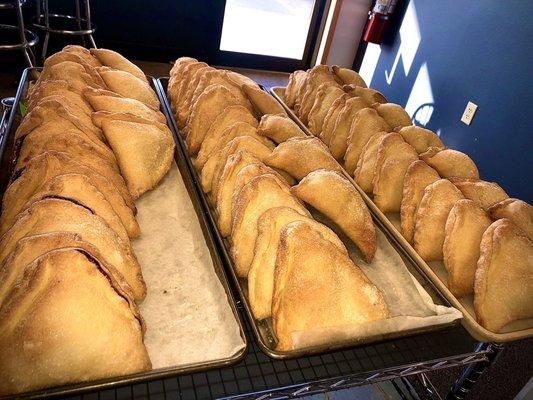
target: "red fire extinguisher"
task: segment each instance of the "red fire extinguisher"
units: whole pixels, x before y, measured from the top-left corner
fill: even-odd
[[[368,21],[363,36],[364,41],[378,44],[382,43],[384,32],[389,24],[390,18],[394,11],[397,1],[398,0],[376,0],[374,7],[369,13]]]

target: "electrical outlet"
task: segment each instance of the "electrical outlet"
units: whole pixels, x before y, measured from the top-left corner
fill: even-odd
[[[461,118],[461,121],[467,125],[470,125],[473,118],[477,110],[478,106],[475,104],[469,101],[467,105]]]

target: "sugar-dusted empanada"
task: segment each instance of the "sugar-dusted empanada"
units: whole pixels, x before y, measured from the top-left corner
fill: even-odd
[[[310,131],[317,137],[321,132],[325,116],[336,99],[344,95],[344,91],[338,86],[326,83],[321,85],[317,88],[317,92],[314,103],[308,115],[308,126]]]
[[[356,114],[348,134],[346,150],[344,156],[344,164],[345,168],[350,175],[353,175],[363,148],[371,137],[378,132],[390,132],[391,128],[382,117],[381,118],[373,108],[365,108]]]
[[[419,154],[426,152],[430,147],[445,148],[444,144],[442,142],[438,136],[433,132],[427,129],[413,125],[405,126],[400,129],[397,129],[398,133],[400,133],[405,141],[415,148]]]
[[[89,116],[93,111],[91,105],[77,92],[65,81],[61,80],[46,80],[34,86],[27,98],[27,105],[28,111],[30,111],[39,104],[40,101],[49,96],[56,95],[66,99],[70,102],[76,104],[76,106],[84,111]]]
[[[474,287],[474,279],[480,252],[480,245],[483,234],[492,222],[487,213],[477,204],[471,200],[467,199],[461,199],[455,203],[450,212],[447,219],[445,229],[445,237],[443,247],[444,264],[448,274],[448,287],[453,295],[460,298],[473,293]]]
[[[483,235],[480,247],[480,256],[476,272],[474,290],[474,306],[477,318],[481,325],[490,331],[499,332],[509,323],[516,320],[533,317],[533,244],[521,230],[508,219],[500,219],[492,224]]]
[[[329,147],[331,139],[333,135],[335,124],[339,114],[344,108],[347,99],[350,98],[345,94],[338,98],[333,102],[324,119],[323,124],[321,131],[318,136],[325,144]]]
[[[303,123],[307,125],[308,123],[308,115],[314,103],[316,96],[318,87],[323,83],[327,83],[331,85],[340,86],[337,80],[339,79],[331,73],[328,66],[324,65],[317,65],[309,71],[305,84],[301,89],[303,90],[301,100],[300,107],[298,111],[298,115]]]
[[[294,349],[292,333],[315,329],[362,324],[388,318],[389,312],[383,294],[350,259],[347,253],[324,237],[320,232],[304,221],[295,221],[285,226],[281,232],[276,266],[272,313],[274,331],[278,341],[276,349],[282,351]]]
[[[474,162],[464,153],[454,150],[437,148],[431,147],[425,153],[420,154],[420,158],[437,171],[441,177],[446,178],[456,177],[470,179],[479,179],[479,172]]]
[[[268,93],[261,89],[256,86],[248,85],[243,85],[242,89],[252,104],[258,116],[262,116],[268,114],[286,114],[285,110],[279,102],[273,97]]]
[[[302,70],[297,70],[290,74],[288,83],[285,90],[284,101],[289,108],[293,109],[299,91],[307,75],[307,72]]]
[[[405,174],[410,164],[418,159],[418,155],[415,149],[403,140],[400,134],[396,133],[389,133],[383,137],[378,147],[375,170],[372,185],[373,200],[380,210],[384,212],[398,212],[400,211],[403,194],[403,183]]]
[[[233,222],[231,236],[231,255],[234,262],[234,266],[236,273],[239,277],[246,277],[253,259],[255,242],[258,234],[257,226],[257,222],[260,216],[267,210],[274,207],[284,206],[293,208],[304,215],[308,215],[307,211],[297,198],[290,193],[289,187],[285,182],[271,174],[259,176],[253,179],[244,186],[239,192],[234,194],[232,209]]]
[[[503,218],[508,219],[518,226],[529,238],[533,242],[533,207],[528,203],[519,199],[513,198],[508,198],[491,206],[488,210],[489,215],[495,220]]]
[[[95,58],[95,57],[91,55],[90,51],[86,48],[78,45],[67,45],[61,50],[64,52],[68,52],[73,53],[84,59],[85,63],[92,66],[93,67],[99,67],[103,65]]]
[[[253,260],[248,275],[248,296],[251,309],[255,318],[259,320],[267,318],[271,316],[274,285],[274,278],[276,261],[281,232],[287,224],[297,221],[304,221],[314,228],[326,239],[337,246],[341,251],[346,252],[345,246],[336,234],[326,226],[314,220],[309,216],[304,215],[290,207],[276,207],[266,211],[258,218],[258,235],[256,241]]]
[[[343,88],[348,95],[352,97],[355,96],[362,97],[365,102],[370,106],[376,103],[387,103],[387,100],[383,94],[378,91],[374,89],[364,87],[350,84],[351,85],[344,85]]]
[[[357,166],[354,172],[354,181],[358,184],[361,189],[367,193],[372,193],[373,185],[373,179],[375,172],[378,148],[383,137],[389,133],[381,131],[383,132],[378,132],[371,136],[363,148],[357,164]]]
[[[356,72],[350,69],[337,66],[338,65],[333,65],[332,68],[333,73],[341,80],[343,84],[359,86],[365,88],[367,87],[367,85],[362,77]]]
[[[493,205],[510,197],[506,193],[497,183],[474,179],[450,178],[450,179],[463,194],[467,198],[472,200],[482,207],[485,211]]]
[[[306,175],[315,170],[320,169],[325,169],[337,171],[343,171],[338,163],[329,152],[327,148],[318,138],[312,137],[294,137],[278,145],[264,161],[268,165],[286,172],[297,180],[303,179]]]
[[[360,250],[366,262],[371,262],[376,251],[376,237],[375,228],[369,211],[364,201],[353,185],[341,174],[335,171],[317,170],[310,173],[296,186],[292,187],[291,192],[304,202],[309,204],[337,224],[355,244]]]
[[[272,140],[278,144],[284,142],[288,139],[294,137],[306,137],[306,135],[299,127],[296,123],[289,118],[283,115],[275,115],[269,114],[262,117],[258,127],[257,133]]]
[[[142,70],[126,58],[120,54],[114,51],[108,49],[98,48],[91,48],[90,52],[102,65],[118,70],[125,71],[146,82],[148,82],[146,76]]]
[[[424,194],[424,189],[441,178],[436,171],[421,160],[416,160],[410,164],[406,171],[404,178],[401,205],[400,210],[401,228],[401,232],[404,237],[409,243],[413,243],[413,239],[415,224],[416,213],[419,204]]]
[[[400,105],[393,103],[380,103],[372,105],[381,117],[385,120],[390,127],[394,129],[400,127],[412,126],[411,118],[404,109]]]
[[[443,259],[443,247],[445,235],[445,227],[449,212],[457,201],[464,198],[461,193],[449,180],[441,179],[425,187],[422,198],[417,209],[415,217],[414,242],[414,247],[422,259],[426,261],[434,261]]]
[[[347,99],[343,108],[338,114],[329,142],[329,149],[336,160],[341,160],[345,154],[348,146],[348,137],[350,136],[351,128],[357,119],[358,112],[369,106],[361,97],[353,97],[348,99]],[[366,117],[366,113],[360,114]],[[389,130],[387,128],[378,130]]]

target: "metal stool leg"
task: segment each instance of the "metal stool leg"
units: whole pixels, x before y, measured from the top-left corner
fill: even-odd
[[[84,0],[85,11],[86,27],[87,30],[91,29],[92,26],[91,19],[90,0]],[[96,44],[92,35],[92,33],[87,34],[91,46],[94,48],[97,48]]]
[[[15,7],[17,16],[19,32],[20,41],[23,46],[21,49],[27,64],[30,67],[34,67],[35,61],[30,55],[28,51],[28,43],[25,32],[25,28],[24,23],[22,11],[22,6],[20,1],[16,0],[16,4]],[[30,54],[33,55],[33,53]]]
[[[82,29],[81,19],[80,6],[80,0],[75,0],[76,18],[77,25],[79,30],[81,31]],[[84,35],[81,36],[82,42],[84,47],[86,47],[86,40]]]
[[[479,343],[477,351],[484,349],[488,347],[492,350],[488,355],[488,362],[480,362],[471,364],[464,368],[459,377],[454,383],[450,391],[446,397],[446,400],[463,400],[486,369],[493,363],[504,346],[502,344],[490,343]]]
[[[50,26],[49,23],[48,4],[48,0],[43,0],[43,11],[46,30],[45,31],[45,37],[43,42],[43,46],[41,56],[43,64],[46,57],[50,34],[49,30]]]

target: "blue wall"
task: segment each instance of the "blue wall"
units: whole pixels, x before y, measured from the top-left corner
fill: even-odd
[[[420,67],[426,62],[430,78],[434,101],[434,111],[426,127],[436,131],[440,128],[441,138],[448,147],[463,151],[470,155],[478,166],[482,178],[497,182],[511,195],[533,203],[533,189],[530,181],[533,164],[533,131],[531,127],[533,99],[531,80],[533,76],[533,24],[531,20],[533,13],[533,2],[525,0],[482,0],[470,1],[448,0],[411,0],[415,6],[421,38],[413,63],[407,77],[401,60],[390,85],[386,82],[385,71],[390,72],[401,42],[400,35],[396,29],[389,45],[382,45],[378,63],[370,85],[383,93],[391,101],[405,106]],[[469,99],[479,106],[470,127],[459,120]]]

